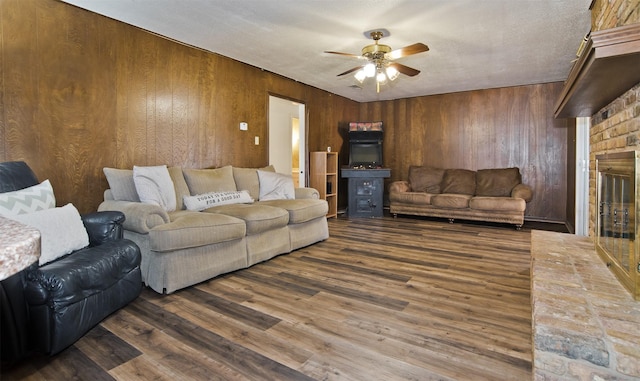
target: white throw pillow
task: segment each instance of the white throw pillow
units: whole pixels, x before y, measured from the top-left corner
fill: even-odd
[[[61,207],[48,209],[28,214],[24,214],[8,217],[14,220],[37,229],[41,234],[41,255],[39,261],[41,266],[62,256],[83,248],[89,245],[89,239],[88,234],[78,211],[71,203]]]
[[[56,203],[53,190],[49,180],[45,180],[41,183],[21,190],[3,193],[0,193],[0,215],[7,217],[21,214],[25,214],[47,209],[54,208]]]
[[[259,200],[264,201],[268,200],[289,199],[295,199],[295,190],[293,180],[291,175],[280,174],[280,173],[257,170],[260,185]]]
[[[167,167],[165,165],[161,166],[152,166],[144,167],[134,166],[133,171],[133,177],[136,189],[141,202],[146,203],[160,205],[165,211],[175,211],[177,205],[174,185],[169,174]]]
[[[183,199],[185,206],[188,210],[197,211],[201,211],[205,209],[221,205],[244,203],[250,203],[254,202],[248,191],[244,190],[243,191],[213,192],[192,196],[184,196]]]

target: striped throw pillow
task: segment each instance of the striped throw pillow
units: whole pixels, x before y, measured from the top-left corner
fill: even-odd
[[[0,193],[0,216],[8,217],[17,215],[30,213],[55,207],[56,202],[53,190],[49,180],[45,180],[41,183],[21,190],[10,192]]]

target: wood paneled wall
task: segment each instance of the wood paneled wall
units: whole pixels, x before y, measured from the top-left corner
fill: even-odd
[[[212,167],[230,164],[238,166],[263,166],[268,164],[268,94],[278,95],[304,102],[309,112],[309,150],[318,150],[341,140],[337,126],[340,121],[357,119],[358,103],[221,56],[173,42],[136,28],[54,0],[0,0],[0,24],[2,96],[0,160],[26,160],[41,181],[49,177],[53,185],[59,206],[72,201],[82,212],[95,211],[108,184],[102,172],[103,167],[131,168],[135,165],[180,165],[186,167]],[[239,131],[240,121],[249,123],[249,131]],[[260,136],[261,145],[254,145],[254,136]]]
[[[564,222],[566,214],[567,171],[567,119],[554,119],[553,112],[554,103],[562,87],[562,83],[534,85],[482,90],[411,98],[392,101],[364,103],[360,105],[360,119],[384,121],[384,164],[392,169],[392,176],[388,181],[407,179],[409,165],[429,165],[444,168],[462,168],[474,170],[488,168],[519,167],[524,181],[534,189],[534,199],[528,205],[526,218]]]
[[[71,201],[83,212],[95,210],[107,185],[102,167],[130,168],[134,165],[180,165],[186,167],[212,167],[230,164],[238,166],[262,166],[268,164],[268,95],[278,95],[305,103],[308,111],[309,151],[322,150],[329,146],[340,152],[342,165],[348,162],[344,122],[357,120],[383,120],[385,124],[385,163],[392,168],[392,180],[406,178],[409,164],[424,164],[475,169],[503,166],[520,166],[525,181],[534,187],[535,197],[527,212],[529,218],[563,221],[565,214],[567,133],[564,120],[553,121],[552,107],[562,84],[548,84],[466,92],[362,104],[212,53],[179,44],[127,25],[54,0],[0,0],[0,56],[2,92],[0,114],[0,160],[26,160],[41,180],[49,178],[53,184],[59,206]],[[340,207],[346,207],[346,186],[341,186],[339,198]],[[239,131],[239,121],[249,122],[249,132]],[[255,135],[260,137],[261,145],[253,145]]]

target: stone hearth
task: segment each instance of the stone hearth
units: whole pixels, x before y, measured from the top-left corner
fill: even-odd
[[[533,374],[535,380],[640,380],[640,302],[634,301],[631,295],[617,280],[597,255],[591,238],[561,233],[533,230],[532,235],[532,261],[533,357],[534,363]]]

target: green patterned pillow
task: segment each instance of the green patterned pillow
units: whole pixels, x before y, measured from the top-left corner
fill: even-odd
[[[0,193],[0,216],[13,216],[23,214],[31,213],[42,210],[55,208],[56,201],[52,187],[49,180],[45,180],[41,183],[21,190],[10,192]]]

